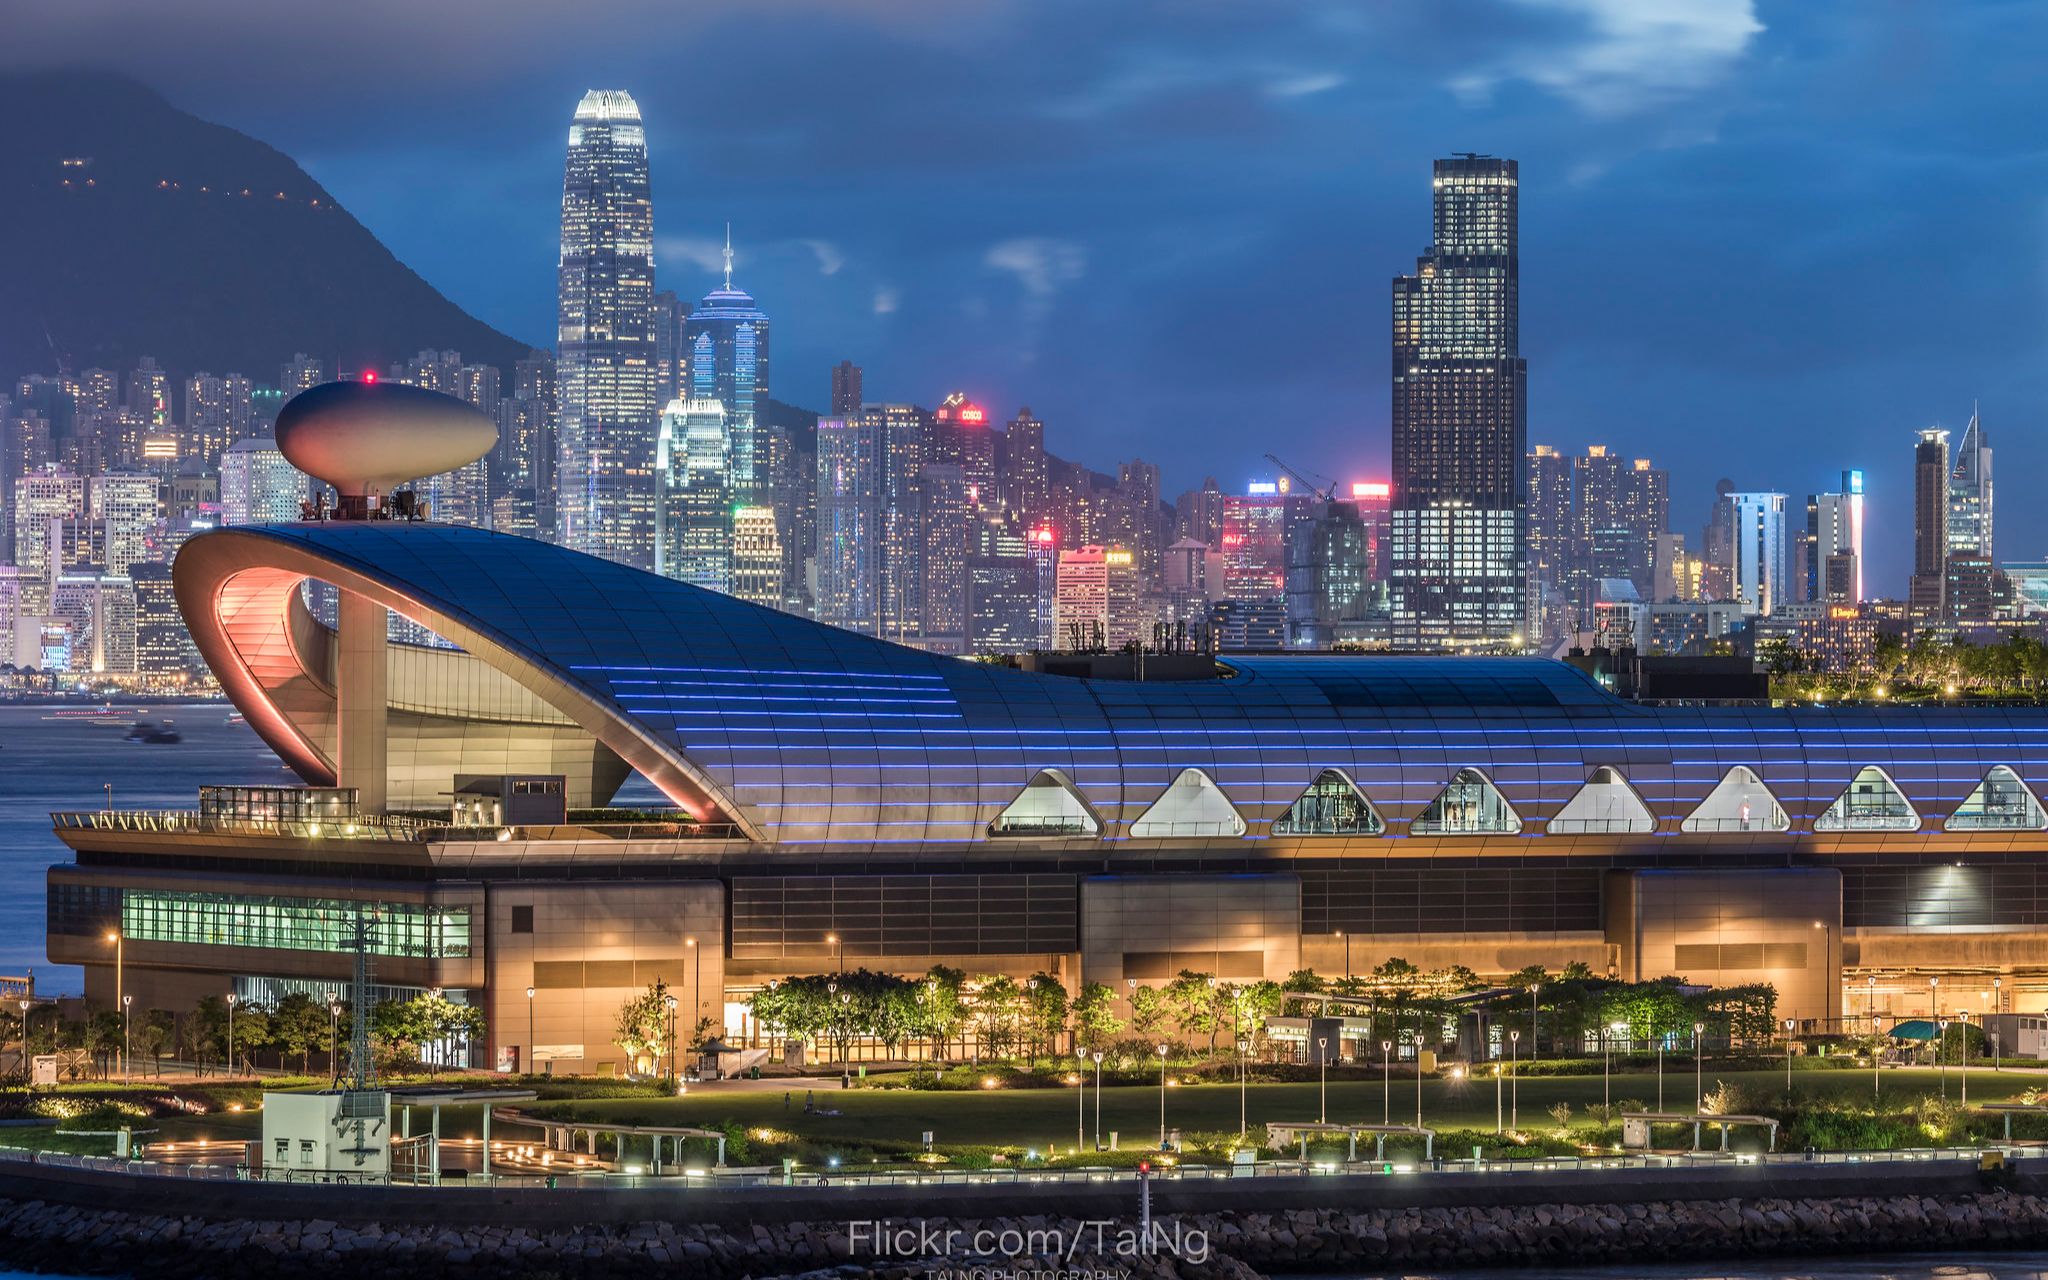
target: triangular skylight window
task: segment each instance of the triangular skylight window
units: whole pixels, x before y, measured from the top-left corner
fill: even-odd
[[[1950,831],[1987,830],[2035,831],[2048,829],[2048,814],[2039,800],[2012,769],[2003,765],[1993,767],[1945,823],[1945,829]]]
[[[1919,815],[1884,771],[1874,766],[1866,766],[1859,771],[1846,789],[1815,822],[1814,831],[1912,831],[1920,826]]]
[[[988,827],[992,836],[1031,836],[1042,837],[1092,836],[1100,834],[1100,822],[1064,775],[1054,770],[1042,770],[1030,781],[1019,795],[996,816]]]
[[[1236,808],[1209,776],[1196,768],[1182,771],[1164,793],[1138,817],[1129,830],[1133,839],[1163,838],[1242,837],[1246,831],[1246,824]]]
[[[1417,835],[1515,834],[1521,830],[1521,819],[1490,780],[1477,769],[1460,769],[1453,779],[1411,824],[1410,832]]]
[[[1348,776],[1331,768],[1322,772],[1316,779],[1272,825],[1271,833],[1278,836],[1380,835],[1386,830],[1384,820]]]
[[[1602,765],[1594,770],[1588,780],[1547,825],[1548,834],[1647,833],[1655,831],[1656,821],[1639,796],[1616,769]]]
[[[1748,766],[1733,767],[1693,813],[1682,821],[1681,829],[1686,832],[1783,832],[1790,828],[1789,818],[1773,794]]]

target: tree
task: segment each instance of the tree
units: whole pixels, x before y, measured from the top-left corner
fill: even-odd
[[[1164,998],[1172,1009],[1181,1032],[1190,1037],[1208,1035],[1209,1050],[1213,1055],[1223,1004],[1215,975],[1183,969],[1164,989]]]
[[[651,1058],[658,1062],[668,1045],[668,1031],[671,1015],[669,1006],[670,994],[664,981],[657,979],[643,991],[629,997],[621,1004],[615,1022],[614,1043],[625,1052],[634,1070],[639,1070],[642,1059]]]
[[[1131,1010],[1130,1027],[1133,1032],[1148,1040],[1155,1039],[1162,1029],[1170,1011],[1166,1000],[1159,989],[1142,985],[1131,990],[1130,1000]]]
[[[175,1035],[176,1017],[170,1011],[150,1007],[132,1029],[134,1052],[148,1055],[153,1061],[153,1075],[162,1075],[162,1060],[165,1049],[172,1044]]]
[[[935,964],[926,974],[917,991],[919,1033],[932,1039],[934,1057],[943,1057],[945,1043],[959,1036],[967,1021],[967,1012],[964,994],[966,976],[962,970]]]
[[[1077,1044],[1084,1050],[1101,1050],[1113,1041],[1126,1027],[1126,1021],[1116,1014],[1113,988],[1099,982],[1086,982],[1071,1004]]]
[[[992,1056],[1001,1056],[1015,1044],[1026,1013],[1025,993],[1015,980],[1006,975],[985,975],[976,980],[969,1000],[980,1044],[987,1047]]]
[[[226,1028],[222,1029],[230,1068],[248,1063],[255,1052],[267,1046],[271,1039],[270,1019],[265,1007],[252,1001],[235,1006],[230,1024],[232,1029],[232,1043],[225,1041]]]
[[[1042,1045],[1049,1053],[1058,1053],[1058,1037],[1066,1030],[1070,1003],[1065,985],[1055,976],[1041,972],[1034,975],[1027,984],[1025,998],[1025,1017],[1034,1065],[1038,1047]]]
[[[295,1055],[301,1057],[301,1074],[310,1074],[310,1054],[314,1048],[325,1045],[329,1031],[329,1015],[324,1005],[317,1004],[308,993],[292,992],[280,999],[271,1016],[272,1033],[280,1055],[280,1066],[284,1056]]]
[[[1311,969],[1292,971],[1283,982],[1286,992],[1305,994],[1318,994],[1327,990],[1327,981]],[[1316,1002],[1300,999],[1287,1001],[1284,1011],[1287,1016],[1306,1016],[1313,1012]]]

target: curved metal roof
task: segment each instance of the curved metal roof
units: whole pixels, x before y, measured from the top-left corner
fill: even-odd
[[[448,525],[339,522],[234,528],[191,539],[177,561],[178,599],[210,664],[268,741],[306,774],[289,721],[266,690],[292,673],[270,630],[278,592],[310,576],[371,595],[483,658],[589,729],[683,805],[736,821],[758,840],[796,845],[985,841],[988,822],[1044,768],[1070,779],[1116,841],[1184,768],[1206,772],[1244,814],[1256,840],[1323,769],[1342,769],[1388,820],[1385,837],[1355,838],[1360,850],[1408,836],[1408,826],[1462,768],[1480,770],[1536,836],[1598,766],[1617,769],[1658,821],[1651,839],[1681,838],[1679,826],[1734,765],[1752,768],[1792,818],[1792,833],[1681,837],[1768,845],[1803,836],[1864,765],[1881,766],[1924,818],[1924,840],[1996,764],[2009,766],[2038,794],[2048,782],[2048,709],[1642,708],[1615,700],[1574,669],[1542,659],[1276,655],[1225,659],[1235,674],[1216,680],[1135,683],[1039,675],[923,653],[527,539]]]

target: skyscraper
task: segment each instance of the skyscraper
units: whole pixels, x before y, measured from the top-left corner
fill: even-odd
[[[878,607],[877,557],[881,506],[881,414],[860,414],[849,417],[821,419],[817,425],[816,466],[816,615],[821,622],[871,634],[876,630]]]
[[[1468,154],[1435,162],[1433,180],[1433,243],[1412,274],[1393,281],[1391,636],[1396,649],[1440,649],[1448,644],[1506,641],[1525,627],[1525,578],[1522,516],[1526,499],[1526,369],[1518,344],[1518,175],[1515,161]]]
[[[830,396],[831,416],[842,417],[857,412],[862,405],[863,383],[862,369],[850,361],[842,360],[831,370]]]
[[[645,569],[653,563],[654,452],[658,428],[652,300],[653,268],[651,196],[645,136],[638,107],[625,91],[591,91],[580,101],[570,129],[563,191],[558,289],[558,452],[556,516],[560,541],[573,548]]]
[[[1805,547],[1809,599],[1838,603],[1860,603],[1862,599],[1862,472],[1855,470],[1844,470],[1840,492],[1812,494],[1808,499]]]
[[[223,525],[263,524],[298,520],[307,494],[307,477],[290,464],[270,437],[253,437],[235,442],[222,454],[219,496]]]
[[[732,493],[728,479],[729,439],[724,405],[714,399],[673,400],[663,414],[656,464],[659,492],[656,509],[656,572],[712,590],[727,591],[730,587],[733,532]]]
[[[1786,496],[1778,492],[1727,492],[1718,498],[1712,522],[1717,542],[1726,548],[1730,596],[1742,604],[1743,614],[1768,616],[1790,600],[1790,540],[1785,518]]]
[[[746,506],[767,503],[766,409],[769,396],[770,346],[769,317],[758,308],[753,297],[733,284],[733,253],[728,230],[723,285],[709,292],[684,322],[684,348],[689,399],[718,401],[725,406],[729,484],[734,500]]]
[[[1949,433],[1946,429],[1932,428],[1918,432],[1914,450],[1914,554],[1908,601],[1914,609],[1932,615],[1942,612],[1948,543],[1949,487]]]
[[[1946,543],[1949,552],[1981,556],[1988,561],[1993,555],[1993,505],[1992,450],[1974,409],[1958,447],[1949,480],[1948,503],[1949,508]]]

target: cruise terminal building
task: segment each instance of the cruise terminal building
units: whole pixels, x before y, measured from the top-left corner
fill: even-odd
[[[1344,971],[1400,956],[1426,969],[1461,962],[1485,976],[1579,960],[1614,976],[1776,983],[1787,1016],[1819,1020],[1925,1010],[1930,976],[1943,975],[1943,1007],[1971,1007],[1996,974],[2006,1010],[2040,1010],[2048,972],[2048,709],[1648,706],[1621,703],[1571,667],[1539,659],[1312,656],[1221,657],[1209,679],[1101,681],[940,657],[811,622],[533,540],[426,522],[334,520],[211,532],[189,542],[175,566],[177,595],[204,655],[247,720],[309,787],[355,791],[213,796],[193,814],[59,814],[57,830],[74,859],[48,873],[49,959],[86,966],[89,995],[113,996],[112,927],[124,933],[127,989],[146,1005],[183,1007],[204,994],[347,990],[347,922],[368,903],[379,923],[372,983],[396,991],[441,987],[488,1009],[491,1063],[591,1070],[622,1055],[609,1039],[619,1002],[658,977],[734,1037],[746,1036],[744,996],[778,976],[860,966],[916,974],[933,964],[1128,986],[1195,969],[1237,980]],[[449,810],[459,777],[559,778],[566,809],[603,805],[635,769],[683,811],[675,821],[521,825],[401,816]],[[456,648],[389,642],[387,610],[420,624]],[[314,619],[306,583],[339,590],[338,627]]]
[[[354,997],[347,941],[358,918],[375,921],[369,998],[438,988],[487,1011],[480,1065],[602,1071],[624,1058],[611,1039],[620,1002],[660,978],[699,1020],[750,1042],[746,996],[779,977],[862,967],[917,975],[932,966],[1107,983],[1120,993],[1194,969],[1231,981],[1364,971],[1396,955],[1426,970],[1461,963],[1485,977],[1578,961],[1613,977],[1776,984],[1783,1014],[1826,1029],[1939,1008],[2039,1012],[2048,996],[2048,708],[1630,705],[1572,668],[1541,659],[1303,655],[1224,656],[1173,679],[1101,679],[942,657],[812,622],[543,542],[421,520],[395,484],[479,457],[495,432],[458,402],[410,388],[333,383],[302,393],[279,419],[279,448],[340,493],[303,523],[223,529],[190,539],[174,563],[175,595],[201,652],[234,704],[305,787],[208,788],[192,812],[55,814],[73,860],[48,872],[49,959],[85,967],[88,996],[112,1003],[118,929],[127,991],[145,1007],[186,1008],[203,995]],[[674,810],[590,818],[637,771]]]

